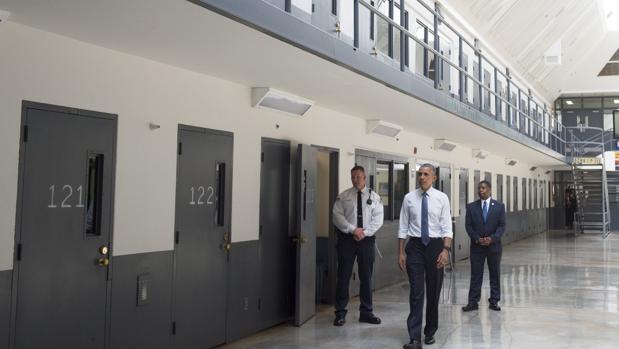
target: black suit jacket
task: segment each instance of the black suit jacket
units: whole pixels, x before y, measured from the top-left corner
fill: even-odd
[[[505,208],[503,204],[493,199],[491,199],[488,211],[487,221],[484,224],[481,200],[477,200],[467,205],[466,212],[466,218],[465,225],[467,233],[470,237],[473,244],[477,244],[477,241],[482,237],[491,236],[493,241],[492,245],[500,245],[501,238],[505,230],[506,221],[505,214]]]

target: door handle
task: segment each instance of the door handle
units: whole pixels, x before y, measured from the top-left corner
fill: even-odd
[[[99,253],[104,256],[108,254],[109,250],[107,246],[101,246],[99,249]]]
[[[225,243],[221,245],[221,247],[224,251],[229,252],[231,248],[231,244],[229,243]]]
[[[107,258],[99,258],[97,262],[98,265],[103,267],[107,267],[109,264],[109,259]]]

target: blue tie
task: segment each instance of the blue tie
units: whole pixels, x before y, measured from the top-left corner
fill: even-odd
[[[483,214],[483,218],[485,224],[487,220],[488,209],[487,202],[485,201],[483,201],[482,208]]]
[[[428,219],[428,195],[425,191],[423,194],[422,202],[421,215],[421,235],[422,243],[426,246],[429,244],[430,240],[429,234]]]

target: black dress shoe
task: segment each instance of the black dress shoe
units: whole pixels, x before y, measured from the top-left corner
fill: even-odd
[[[428,345],[434,344],[435,342],[435,340],[433,336],[426,336],[424,339],[424,343]]]
[[[369,315],[364,315],[360,316],[359,321],[359,322],[363,322],[371,324],[380,324],[382,320],[373,314],[367,314]]]
[[[478,304],[470,304],[470,303],[463,307],[462,306],[462,311],[466,312],[475,311],[473,310],[478,310]]]
[[[417,340],[413,340],[409,343],[404,345],[403,348],[404,349],[421,349],[422,347],[421,342]]]
[[[490,309],[496,311],[501,311],[501,310],[500,306],[496,303],[490,303],[489,306]]]
[[[343,326],[345,323],[346,322],[345,317],[340,316],[336,316],[333,323],[334,326]]]

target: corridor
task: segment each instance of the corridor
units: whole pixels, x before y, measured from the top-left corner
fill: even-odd
[[[598,233],[574,236],[561,231],[552,231],[534,236],[504,246],[501,278],[502,286],[501,312],[493,312],[486,307],[489,289],[486,268],[480,310],[467,313],[461,312],[461,307],[466,304],[470,272],[468,259],[457,263],[455,273],[446,273],[440,310],[440,327],[436,337],[437,343],[425,348],[615,348],[619,337],[619,272],[619,237],[612,234],[604,241]],[[345,327],[332,327],[332,308],[322,308],[318,315],[300,328],[282,325],[233,343],[223,348],[401,348],[408,338],[404,320],[408,314],[408,284],[404,283],[374,292],[375,313],[384,320],[380,327],[356,322],[357,299],[353,299]]]

